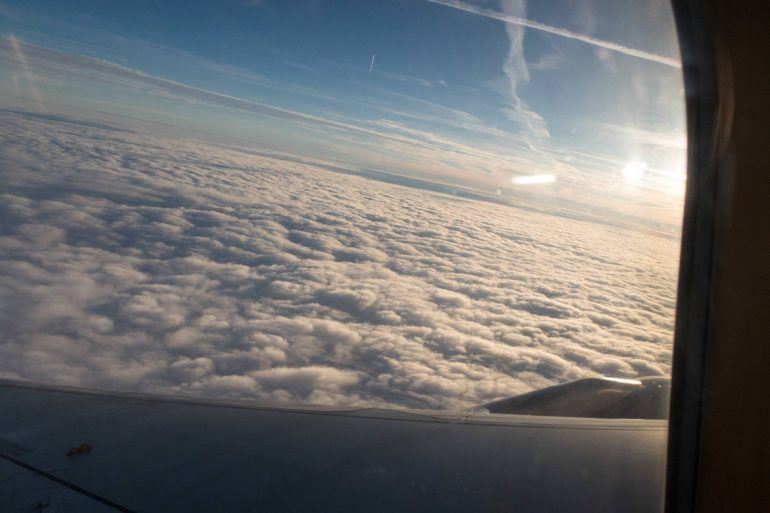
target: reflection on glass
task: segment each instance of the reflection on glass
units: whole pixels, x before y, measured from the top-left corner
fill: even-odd
[[[463,409],[579,378],[603,375],[626,379],[669,374],[684,168],[684,104],[672,16],[667,2],[360,1],[94,2],[3,1],[0,10],[0,376],[66,384],[287,402]]]

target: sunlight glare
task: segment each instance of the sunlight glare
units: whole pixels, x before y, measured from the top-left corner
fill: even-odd
[[[623,170],[623,176],[626,184],[633,185],[638,185],[642,180],[646,171],[648,166],[646,162],[632,161],[626,164]]]
[[[524,185],[543,184],[552,183],[556,181],[556,177],[551,174],[543,174],[539,175],[532,175],[520,176],[512,177],[511,182],[517,185]]]

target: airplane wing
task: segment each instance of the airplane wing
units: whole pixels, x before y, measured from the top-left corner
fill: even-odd
[[[516,512],[658,512],[662,506],[665,462],[666,422],[658,420],[597,419],[497,414],[275,406],[246,401],[209,400],[50,386],[0,379],[0,512],[216,511],[319,512],[497,511]]]

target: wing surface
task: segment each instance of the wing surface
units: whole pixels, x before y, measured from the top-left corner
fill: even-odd
[[[491,414],[289,407],[241,401],[218,401],[49,386],[6,380],[0,382],[0,511],[78,511],[266,511],[270,512],[347,511],[449,511],[658,512],[662,503],[666,434],[665,421],[645,420],[590,419]]]

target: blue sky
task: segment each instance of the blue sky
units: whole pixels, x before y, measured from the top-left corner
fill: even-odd
[[[313,0],[151,1],[0,1],[0,96],[4,106],[20,105],[48,111],[63,109],[116,114],[196,130],[216,138],[352,165],[423,177],[505,194],[522,190],[536,200],[613,209],[674,226],[679,223],[684,164],[684,102],[673,21],[667,1],[496,1],[426,0],[333,1]],[[520,177],[549,175],[551,182],[525,185]]]

